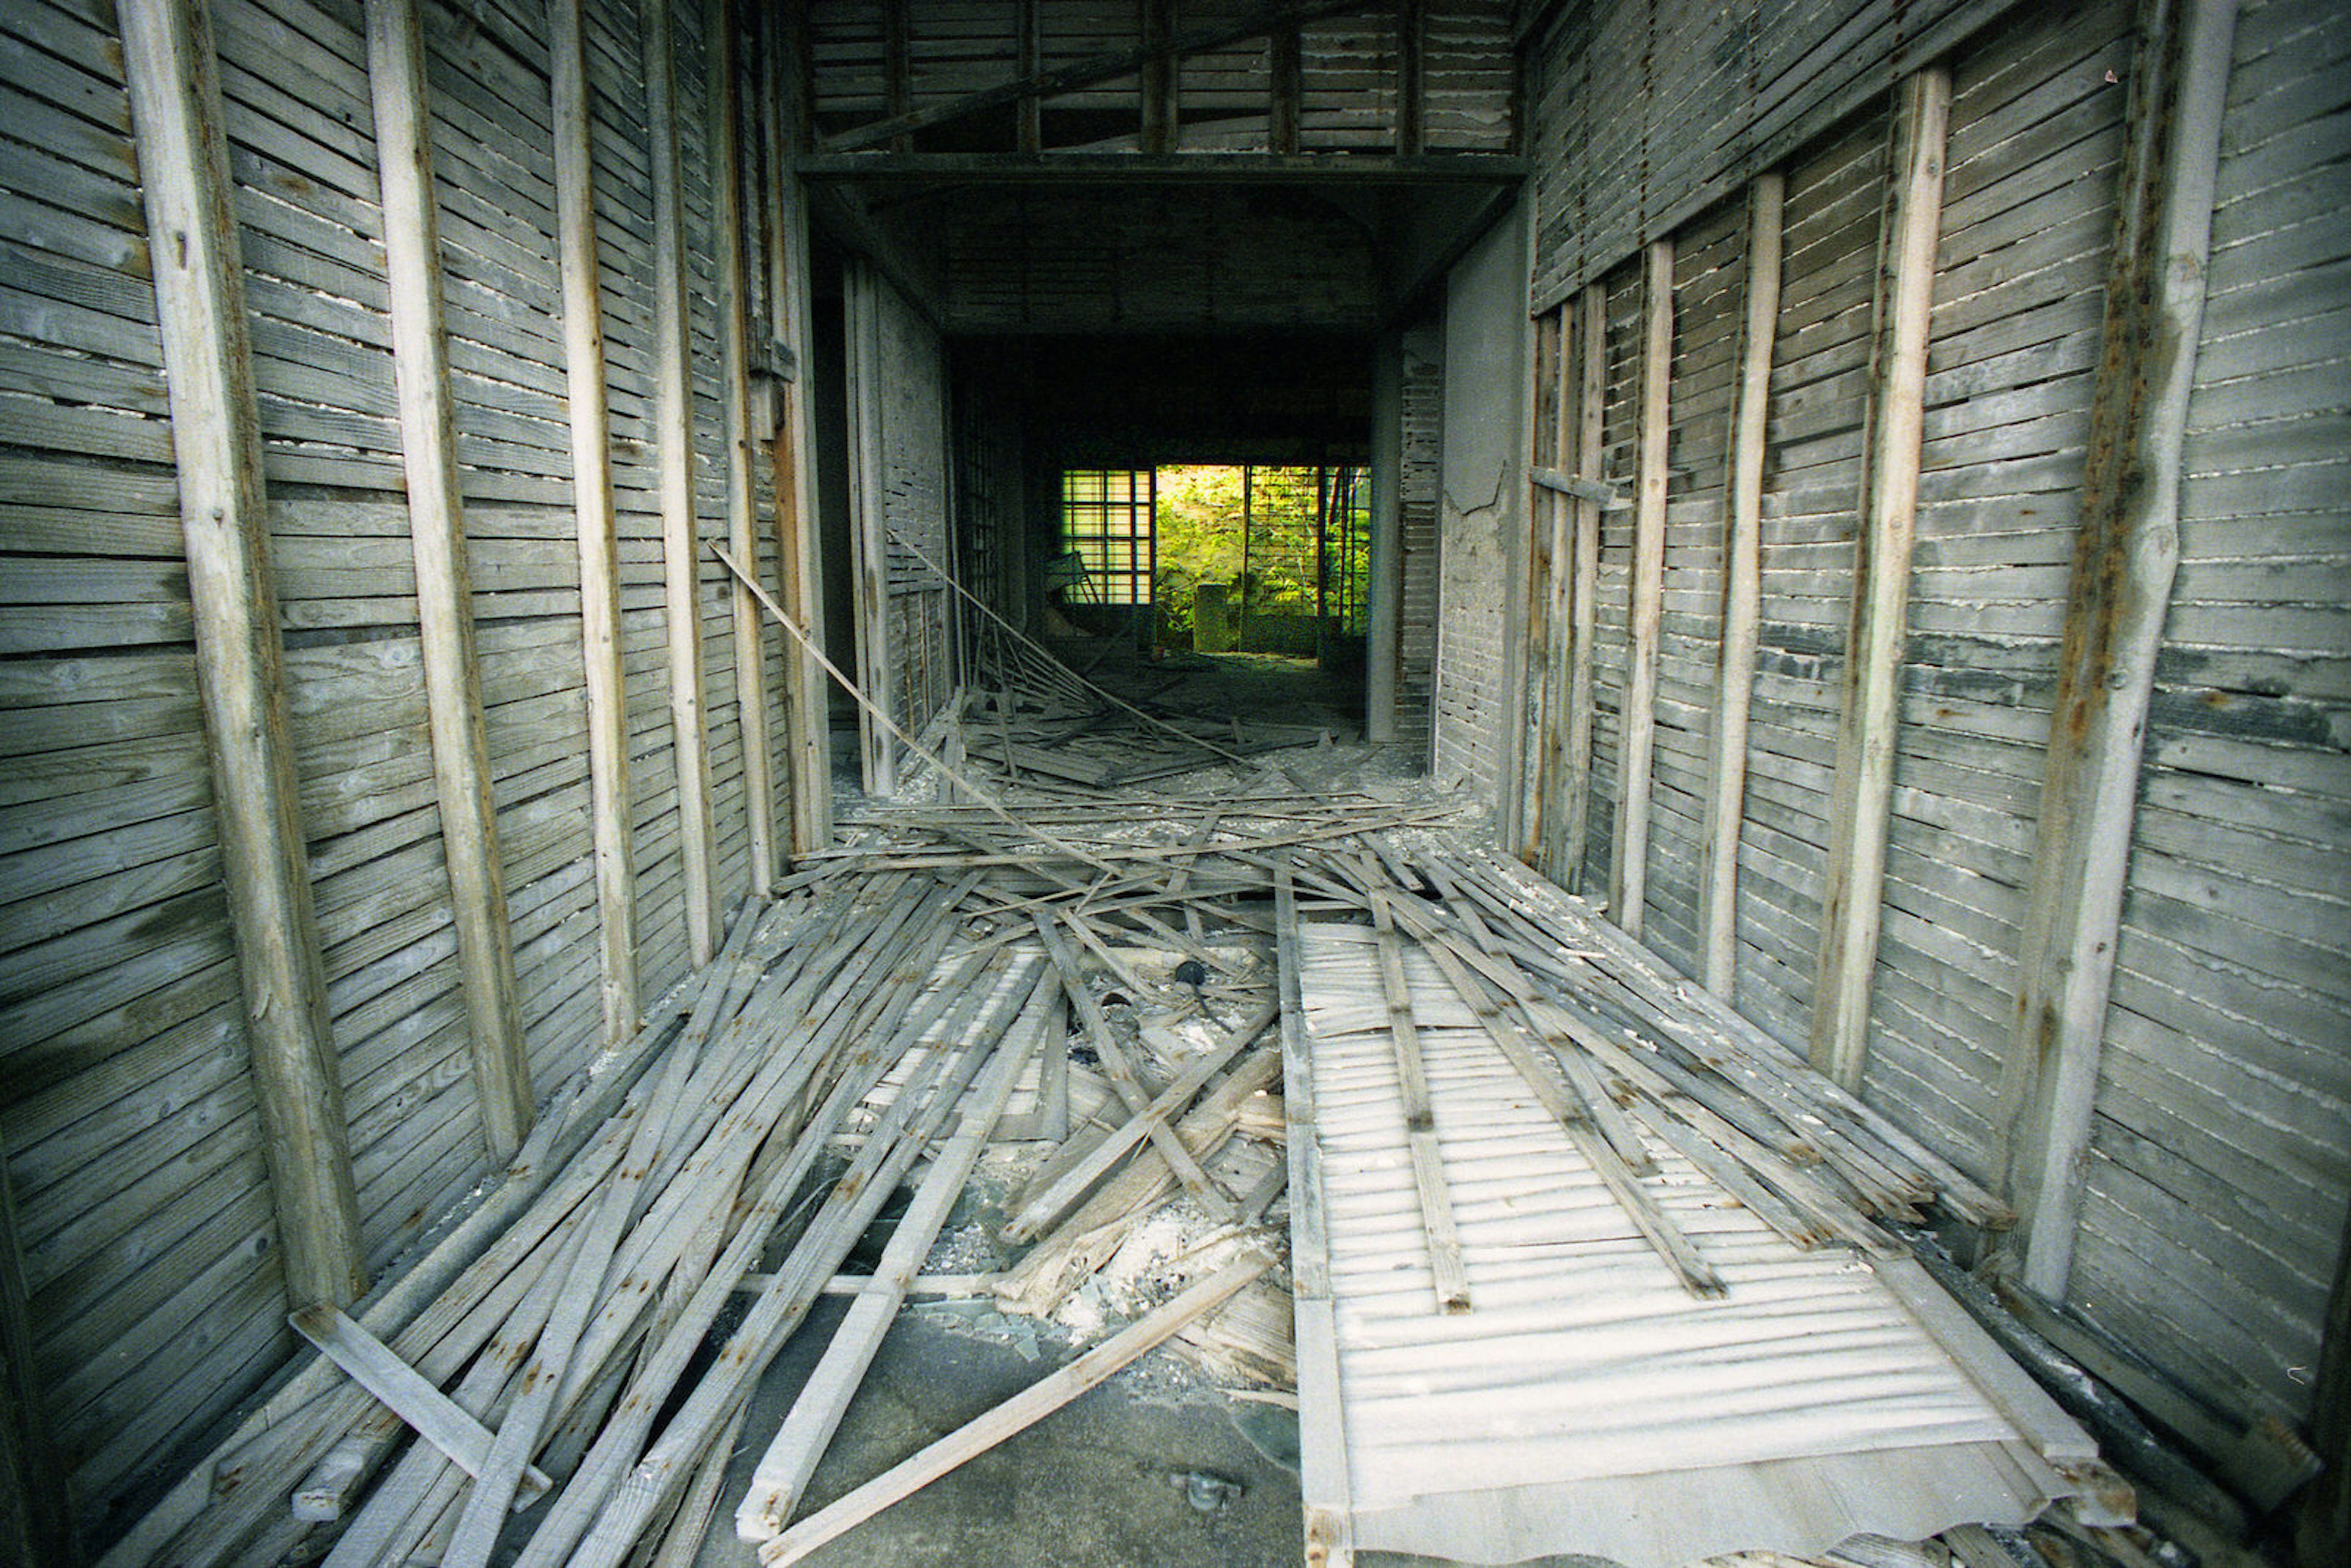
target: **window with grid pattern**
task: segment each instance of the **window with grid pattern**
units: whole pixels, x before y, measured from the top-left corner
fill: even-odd
[[[1070,470],[1062,477],[1061,546],[1083,570],[1083,577],[1067,588],[1071,601],[1145,606],[1153,601],[1155,472],[1147,470]]]

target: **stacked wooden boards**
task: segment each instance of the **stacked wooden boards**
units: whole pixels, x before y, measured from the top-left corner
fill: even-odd
[[[2095,1446],[1904,1258],[1891,1257],[1846,1199],[1885,1207],[1884,1178],[1937,1186],[1773,1046],[1677,998],[1672,978],[1560,894],[1495,863],[1412,862],[1392,850],[1384,867],[1364,861],[1356,880],[1375,908],[1445,889],[1444,915],[1414,914],[1423,941],[1335,921],[1301,921],[1283,950],[1309,1560],[1340,1562],[1373,1548],[1489,1563],[1575,1552],[1654,1568],[1752,1548],[1814,1554],[1858,1532],[1918,1539],[1959,1523],[2023,1523],[2054,1498],[2095,1490]],[[1763,1094],[1742,1108],[1718,1092],[1739,1079]],[[1422,1143],[1438,1154],[1437,1190],[1423,1168]],[[1823,1246],[1823,1221],[1860,1247]]]

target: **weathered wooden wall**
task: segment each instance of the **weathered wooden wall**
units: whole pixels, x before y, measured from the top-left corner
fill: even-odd
[[[2035,862],[2053,840],[2043,793],[2068,622],[2085,619],[2076,559],[2101,378],[2132,90],[2153,68],[2134,47],[2135,8],[2114,0],[2052,15],[1978,5],[1759,8],[1748,18],[1626,3],[1567,8],[1532,62],[1538,237],[1530,306],[1545,337],[1536,405],[1567,432],[1587,418],[1573,376],[1592,331],[1603,334],[1596,479],[1618,497],[1586,513],[1596,536],[1589,770],[1562,767],[1574,626],[1565,612],[1535,620],[1527,701],[1550,729],[1529,739],[1530,845],[1556,876],[1619,900],[1610,915],[1802,1051],[1831,1063],[1961,1167],[1998,1183],[2037,1156],[2011,1140],[2044,1136],[2016,1099],[2043,1072],[2019,1014],[2040,956],[2025,935]],[[2120,934],[2098,952],[2114,972],[2088,1050],[2078,1194],[2017,1189],[2062,1228],[2033,1244],[2070,1309],[2120,1335],[2223,1410],[2304,1419],[2351,1194],[2350,734],[2344,681],[2351,549],[2342,406],[2351,246],[2351,40],[2315,0],[2246,0],[2236,23],[2179,508],[2179,553],[2138,768]],[[1768,350],[1756,486],[1755,600],[1740,612],[1733,481],[1743,359]],[[1662,370],[1659,636],[1643,652],[1644,396]],[[1866,771],[1849,751],[1867,731],[1891,763],[1880,877],[1854,853]],[[1902,436],[1896,310],[1907,287],[1923,309],[1915,434]],[[1884,719],[1859,707],[1876,645],[1889,649]],[[1717,865],[1706,830],[1727,799],[1736,864]],[[1776,280],[1764,343],[1741,326],[1753,290]],[[1727,632],[1752,614],[1752,663],[1722,665]],[[1916,457],[1916,507],[1872,501]],[[1575,442],[1539,434],[1535,458],[1573,473]],[[1896,641],[1861,617],[1859,600],[1894,601]],[[1749,727],[1733,758],[1717,739],[1734,707]],[[1755,275],[1758,212],[1778,253]],[[1573,530],[1528,545],[1568,557]],[[2181,201],[2159,170],[2144,199]],[[1948,141],[1932,150],[1948,69]],[[1670,298],[1646,280],[1670,252]],[[1646,342],[1666,308],[1663,361]],[[1858,899],[1876,932],[1852,936]]]
[[[1142,6],[1121,0],[919,0],[905,5],[902,73],[893,91],[887,11],[883,0],[820,0],[810,6],[809,46],[818,91],[814,103],[819,130],[830,133],[890,114],[923,110],[998,86],[1014,73],[1022,9],[1034,5],[1034,72],[1065,71],[1096,57],[1135,49],[1144,42]],[[1395,147],[1399,35],[1397,7],[1367,4],[1356,13],[1322,18],[1290,29],[1297,43],[1296,84],[1289,113],[1295,120],[1293,152]],[[1510,0],[1429,0],[1421,21],[1419,133],[1428,150],[1500,152],[1512,136],[1508,109],[1513,79]],[[1273,147],[1274,60],[1269,40],[1256,37],[1188,56],[1174,74],[1175,148],[1264,152]],[[1131,71],[1048,98],[1040,124],[1041,146],[1134,150],[1138,141],[1138,73]],[[999,108],[994,120],[915,135],[914,146],[1013,143],[1011,113]],[[1212,29],[1259,9],[1259,0],[1185,0],[1176,16],[1180,30]]]
[[[0,672],[11,714],[0,801],[0,1120],[37,1332],[46,1422],[93,1522],[169,1448],[246,1395],[288,1352],[287,1303],[220,880],[215,781],[207,769],[150,255],[114,10],[106,0],[28,0],[0,16]],[[379,1269],[487,1169],[428,722],[365,26],[359,0],[219,0],[212,16],[264,451],[275,610],[329,1018],[368,1270]],[[539,1099],[581,1069],[606,1036],[563,323],[548,18],[540,5],[423,7],[429,120],[472,634],[525,1064]],[[643,37],[634,5],[586,8],[627,721],[637,997],[649,998],[691,967],[664,564],[661,465],[690,463],[690,525],[702,541],[726,535],[728,478],[704,45],[716,6],[679,7],[675,72],[691,449],[666,450],[657,424],[656,250]],[[725,571],[705,549],[695,552],[714,900],[729,904],[748,886],[748,819]]]

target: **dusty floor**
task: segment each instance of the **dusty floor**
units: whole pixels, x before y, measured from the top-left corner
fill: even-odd
[[[872,1568],[1249,1568],[1300,1561],[1301,1524],[1295,1412],[1228,1393],[1170,1350],[1157,1350],[1048,1418],[804,1558],[810,1564]],[[1085,1347],[1054,1324],[1001,1316],[977,1301],[916,1303],[899,1316],[817,1472],[801,1513],[836,1497],[1041,1378]],[[1271,754],[1301,772],[1364,767],[1384,774],[1399,769],[1397,758],[1370,758],[1359,746],[1362,683],[1274,654],[1177,655],[1149,662],[1117,645],[1097,643],[1057,650],[1092,679],[1164,711],[1328,728],[1339,752],[1311,748]],[[837,1298],[822,1303],[763,1379],[697,1568],[750,1568],[756,1550],[735,1537],[730,1510],[846,1308]],[[836,776],[854,798],[854,732],[836,733]],[[968,1268],[963,1257],[934,1267]]]

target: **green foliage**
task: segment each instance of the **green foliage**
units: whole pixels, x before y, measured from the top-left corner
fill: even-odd
[[[1165,630],[1191,631],[1194,590],[1200,581],[1233,583],[1236,609],[1310,611],[1315,602],[1317,471],[1310,467],[1265,467],[1249,470],[1227,465],[1162,468],[1158,473],[1155,599]],[[1244,474],[1249,476],[1249,506],[1244,507]],[[1245,510],[1249,519],[1246,552],[1243,538]]]

